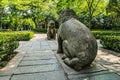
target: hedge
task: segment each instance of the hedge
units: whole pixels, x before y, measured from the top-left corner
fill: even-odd
[[[120,36],[102,36],[104,37],[100,37],[100,42],[103,46],[105,48],[119,52],[120,52]]]
[[[32,30],[35,32],[46,33],[47,33],[47,29],[46,28],[42,29],[40,28],[36,28]]]
[[[96,31],[92,31],[93,35],[97,38],[95,39],[100,39],[100,37],[107,35],[111,36],[116,35],[114,36],[119,36],[120,35],[120,31],[112,31],[100,30],[94,30]]]
[[[13,50],[17,48],[19,44],[18,41],[15,40],[14,37],[6,36],[0,36],[0,66],[3,66],[8,63],[6,62],[9,60],[15,55],[13,51],[15,51]]]
[[[14,32],[0,32],[0,67],[2,67],[6,65],[8,61],[9,60],[16,54],[13,52],[15,48],[16,49],[19,45],[19,42],[17,41],[20,41],[25,40],[23,41],[28,40],[32,38],[34,33],[30,31],[18,31],[20,32],[16,31]]]
[[[11,31],[10,29],[0,29],[0,32],[4,32]]]
[[[0,32],[0,37],[3,36],[15,37],[14,38],[15,40],[20,41],[24,41],[28,40],[32,38],[34,34],[32,31],[14,31],[12,32]]]
[[[47,33],[47,28],[42,29],[40,28],[36,28],[32,30],[35,32],[43,33]],[[56,29],[56,34],[58,30],[59,29]]]

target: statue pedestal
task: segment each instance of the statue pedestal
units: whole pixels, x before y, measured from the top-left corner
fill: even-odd
[[[107,69],[101,66],[101,65],[94,62],[91,64],[91,66],[85,68],[79,71],[76,71],[65,64],[61,58],[63,55],[64,54],[56,54],[58,53],[55,54],[57,58],[63,69],[66,74],[69,75],[83,74],[90,73],[94,73],[103,71],[107,71]]]

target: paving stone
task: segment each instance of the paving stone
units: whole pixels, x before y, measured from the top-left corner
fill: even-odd
[[[65,64],[64,63],[61,59],[62,54],[56,54],[56,56],[58,60],[62,66],[66,74],[71,75],[72,74],[76,75],[75,74],[88,73],[93,73],[102,71],[106,71],[107,69],[98,64],[94,63],[93,63],[91,67],[87,67],[83,69],[80,71],[76,71],[71,68]]]
[[[29,52],[31,51],[27,52],[28,53],[24,56],[35,56],[46,55],[50,55],[54,54],[53,51],[49,50],[45,50],[47,51],[33,51]]]
[[[70,76],[70,78],[69,76],[70,80],[120,80],[120,76],[114,73],[110,73],[106,74],[103,74],[91,76],[90,74],[78,75]]]
[[[40,47],[40,43],[36,43],[38,44],[33,44],[32,47],[36,47],[34,48]]]
[[[13,80],[66,80],[66,78],[63,73],[62,75],[62,72],[58,71],[54,71],[52,72],[39,73],[29,74],[16,75],[12,75],[14,76],[10,79]]]
[[[26,47],[31,47],[32,45],[32,43],[28,43],[22,46]]]
[[[14,73],[14,69],[9,70],[1,71],[0,72],[0,76],[10,76]]]
[[[34,48],[36,47],[32,48],[31,47],[31,51],[38,51],[42,49],[40,47]]]
[[[41,46],[41,49],[48,50],[52,49],[49,47],[51,46]]]
[[[22,61],[19,65],[19,66],[23,66],[34,65],[42,65],[49,64],[53,64],[57,63],[57,60],[55,59],[51,59],[47,60],[39,60],[27,61]]]
[[[103,64],[103,66],[110,70],[111,71],[120,72],[120,64],[118,64],[106,65]]]
[[[24,57],[23,60],[32,60],[45,59],[53,59],[57,58],[53,55],[39,55],[41,56],[36,55],[38,56],[33,56],[27,57],[29,56]]]
[[[21,47],[20,50],[22,51],[26,51],[30,50],[31,47]]]
[[[30,73],[41,72],[54,71],[60,70],[62,68],[57,64],[51,64],[49,65],[45,65],[33,66],[29,66],[19,67],[15,70],[14,74],[19,74],[26,73]]]
[[[9,80],[10,78],[10,76],[2,76],[4,77],[0,77],[0,80]]]
[[[56,45],[50,45],[50,48],[56,50],[58,49],[58,46]]]
[[[74,75],[75,74],[71,75],[73,74],[68,75],[69,78],[77,77],[78,76],[84,78],[82,77],[87,77],[92,76],[105,74],[113,73],[114,72],[104,71],[99,71],[101,72],[89,73],[82,73]]]
[[[46,42],[41,42],[41,44],[40,42],[41,46],[48,46],[48,43]]]
[[[110,71],[115,72],[118,74],[119,74],[120,70],[120,57],[116,56],[118,55],[113,55],[111,51],[110,53],[108,50],[103,49],[99,49],[98,52],[98,54],[95,60],[96,62],[100,64],[106,68]],[[114,54],[118,54],[116,53],[114,52]]]
[[[48,43],[50,47],[51,46],[57,46],[55,42],[53,43]]]

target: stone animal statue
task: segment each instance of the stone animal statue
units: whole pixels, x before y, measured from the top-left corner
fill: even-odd
[[[66,17],[66,21],[63,21],[63,22],[59,28],[57,36],[58,44],[58,48],[57,53],[62,53],[65,55],[62,58],[64,62],[64,63],[78,71],[85,67],[90,65],[95,58],[97,54],[97,43],[95,38],[87,27],[76,19],[71,16],[69,17],[68,15],[69,19],[67,19]],[[64,16],[65,14],[62,16],[63,13],[69,14],[68,13],[64,11],[68,11],[67,10],[63,10],[60,15],[60,17],[65,18]],[[70,11],[73,12],[72,10],[68,10],[70,15],[71,14]],[[61,20],[65,20],[65,19],[59,19]]]
[[[55,22],[52,20],[50,20],[48,24],[47,34],[47,38],[48,40],[52,39],[56,39],[56,33],[55,26]]]

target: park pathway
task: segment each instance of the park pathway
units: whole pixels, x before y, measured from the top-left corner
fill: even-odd
[[[107,50],[104,49],[99,47],[98,54],[95,60],[91,66],[90,68],[87,68],[78,72],[75,71],[65,65],[59,57],[59,56],[60,55],[56,54],[57,46],[57,41],[55,40],[47,40],[46,38],[46,34],[35,34],[35,37],[29,41],[20,41],[20,45],[19,46],[15,51],[19,52],[18,53],[8,64],[5,68],[1,69],[0,70],[0,80],[120,80],[120,53],[117,54],[117,53]],[[99,46],[101,46],[100,43]],[[110,54],[111,53],[113,54]]]

